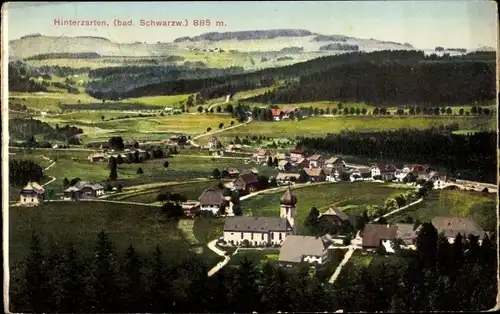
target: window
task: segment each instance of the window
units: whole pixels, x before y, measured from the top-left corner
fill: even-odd
[[[272,232],[270,233],[271,239],[272,241],[274,238],[274,233]]]
[[[264,240],[264,235],[265,234],[261,233],[261,240]]]
[[[254,233],[251,233],[251,240],[255,239],[254,238]]]
[[[282,233],[279,233],[279,240],[282,240]]]
[[[234,235],[234,233],[231,233],[231,235]]]
[[[239,233],[241,234],[241,239],[245,238],[244,237],[244,236],[243,232]]]

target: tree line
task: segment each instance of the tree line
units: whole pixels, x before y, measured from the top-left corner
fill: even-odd
[[[340,309],[347,311],[389,311],[396,312],[442,310],[486,310],[495,306],[496,288],[496,255],[495,244],[487,236],[480,246],[476,237],[457,237],[453,245],[430,224],[426,222],[418,233],[416,251],[399,250],[390,259],[375,255],[369,266],[346,265],[337,281],[333,284],[324,283],[319,277],[319,271],[313,272],[304,264],[291,268],[280,267],[271,260],[261,265],[245,258],[235,267],[227,266],[211,277],[207,277],[208,267],[198,256],[189,254],[182,256],[157,248],[146,256],[140,254],[131,246],[124,252],[117,252],[107,233],[101,232],[97,237],[93,254],[82,254],[69,242],[63,250],[48,250],[42,247],[39,237],[33,233],[26,258],[11,267],[11,310],[18,312],[168,312],[172,313],[191,312],[270,312],[285,311],[290,312],[333,311]]]
[[[76,135],[83,134],[83,130],[74,126],[66,125],[62,127],[56,124],[55,128],[46,123],[36,119],[30,119],[14,118],[9,120],[9,134],[12,139],[22,139],[24,140],[28,137],[36,135],[46,140],[53,140],[66,141],[70,138],[74,138]]]
[[[323,138],[298,137],[297,147],[306,149],[312,152],[320,152],[332,154],[353,155],[376,160],[386,159],[402,162],[416,162],[443,166],[448,169],[452,176],[462,169],[473,169],[479,172],[478,181],[496,182],[496,132],[480,132],[473,134],[453,134],[443,127],[423,130],[405,129],[390,131],[362,133],[347,131],[336,134],[329,134]]]
[[[41,166],[34,162],[30,160],[16,159],[10,159],[9,162],[9,184],[21,187],[25,185],[30,181],[38,182],[39,184],[43,176],[43,170]]]

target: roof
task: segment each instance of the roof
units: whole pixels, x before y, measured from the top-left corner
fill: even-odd
[[[439,216],[433,218],[431,222],[433,226],[437,229],[438,233],[443,232],[447,238],[455,238],[459,233],[463,236],[467,236],[470,234],[477,236],[481,239],[483,239],[486,233],[482,228],[477,225],[474,221],[468,218],[460,217],[453,217]]]
[[[77,190],[81,190],[82,189],[88,187],[94,190],[98,190],[103,189],[105,188],[101,185],[97,183],[88,181],[78,181],[74,186]]]
[[[339,209],[337,208],[331,207],[325,212],[320,214],[320,215],[318,218],[322,216],[336,216],[340,218],[343,221],[347,220],[349,218],[348,215]]]
[[[65,191],[64,189],[64,192],[75,192],[79,191],[79,189],[73,186],[68,187]]]
[[[299,109],[296,107],[286,107],[282,109],[281,109],[283,113],[288,113],[293,112]]]
[[[396,223],[395,225],[397,228],[397,238],[406,239],[412,239],[417,237],[417,230],[414,230],[414,225],[412,224]]]
[[[379,247],[381,240],[391,240],[396,239],[397,235],[397,228],[395,225],[377,224],[366,224],[363,231],[362,246],[365,247]]]
[[[209,142],[218,142],[219,141],[217,137],[215,136],[211,136],[208,141]]]
[[[295,149],[290,152],[293,154],[304,154],[304,150],[302,149]]]
[[[36,182],[35,182],[29,181],[26,186],[21,190],[21,194],[24,191],[33,191],[39,194],[43,194],[45,191],[43,187]]]
[[[233,167],[227,167],[226,170],[228,173],[239,173],[238,169],[237,169]]]
[[[224,198],[222,191],[218,186],[212,186],[207,189],[201,194],[199,198],[200,204],[207,204],[212,205],[219,204],[219,205],[223,203],[225,199]]]
[[[371,172],[370,168],[366,167],[359,167],[355,169],[355,172],[364,173],[371,173]]]
[[[307,159],[311,160],[315,160],[314,161],[318,160],[322,158],[322,155],[318,154],[315,154],[311,156]]]
[[[299,178],[300,176],[300,174],[292,173],[278,173],[277,177],[276,175],[276,180],[285,180],[289,179],[293,177],[295,178]]]
[[[258,180],[256,175],[252,173],[246,173],[244,174],[240,174],[240,175],[237,180],[241,178],[245,184],[247,184],[256,183]]]
[[[310,163],[308,159],[304,158],[302,158],[295,163],[299,164],[303,163],[308,164]]]
[[[263,217],[241,216],[235,216],[231,217],[226,217],[224,227],[224,231],[235,231],[242,232],[246,231],[251,232],[257,232],[280,231],[287,231],[291,229],[291,227],[287,219],[288,218],[272,217]]]
[[[310,176],[319,176],[323,173],[324,175],[324,173],[323,169],[319,168],[304,168],[305,172]]]
[[[343,161],[342,160],[341,158],[335,157],[330,157],[332,158],[327,159],[325,163],[328,164],[333,164],[339,162]]]
[[[88,158],[100,158],[98,157],[104,158],[105,156],[105,154],[101,153],[93,153],[89,155]]]
[[[281,114],[281,110],[279,109],[271,109],[273,117],[274,116],[279,116]]]
[[[285,239],[280,249],[279,258],[279,262],[292,262],[297,263],[301,262],[304,256],[320,256],[324,253],[326,248],[323,240],[319,237],[310,236],[289,235]]]
[[[292,192],[290,187],[289,185],[287,189],[280,199],[280,203],[283,205],[293,206],[297,203],[297,199],[296,195]]]

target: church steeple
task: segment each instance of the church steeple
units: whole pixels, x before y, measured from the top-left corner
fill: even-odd
[[[296,213],[296,208],[295,206],[297,202],[297,196],[293,193],[289,184],[288,188],[282,196],[280,200],[280,217],[287,219],[292,228],[292,234],[296,234],[296,227],[295,223]]]

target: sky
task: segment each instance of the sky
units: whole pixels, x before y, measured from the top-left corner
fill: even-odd
[[[361,38],[373,38],[386,41],[407,42],[420,49],[432,49],[437,46],[474,49],[483,46],[497,47],[497,10],[494,1],[480,0],[454,1],[456,0],[430,1],[293,1],[221,2],[113,2],[101,3],[91,2],[69,3],[60,2],[46,3],[9,3],[7,7],[9,40],[16,39],[28,34],[37,33],[50,36],[95,36],[104,37],[116,42],[133,42],[138,41],[152,43],[159,41],[167,42],[182,36],[193,36],[208,32],[216,32],[267,29],[305,29],[318,33],[328,35],[338,34]],[[202,27],[140,27],[140,19],[149,20],[177,20],[210,19],[213,25]],[[109,22],[109,27],[53,26],[55,18],[70,20],[105,20]],[[117,18],[123,20],[132,20],[135,26],[131,27],[115,27],[112,21]],[[226,26],[215,26],[215,21],[223,21]]]

